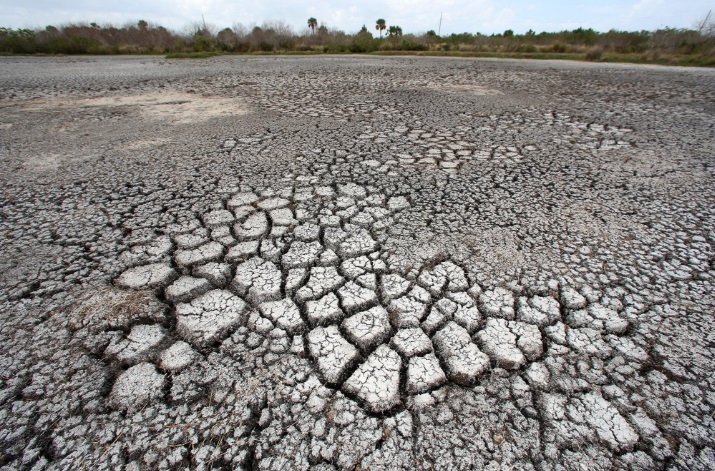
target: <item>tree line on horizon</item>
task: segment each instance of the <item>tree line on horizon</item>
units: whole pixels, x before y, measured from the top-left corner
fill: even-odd
[[[377,38],[365,24],[357,33],[351,34],[318,23],[316,18],[308,18],[306,30],[297,32],[283,21],[266,22],[260,25],[245,26],[240,24],[220,29],[201,23],[192,24],[179,33],[143,20],[120,27],[95,23],[69,23],[58,26],[51,25],[41,29],[22,29],[0,28],[0,54],[159,54],[189,52],[261,53],[280,52],[330,53],[367,53],[379,51],[429,51],[475,53],[525,53],[586,54],[586,59],[598,60],[604,52],[620,54],[668,54],[705,56],[715,60],[715,22],[708,16],[694,29],[664,28],[653,31],[624,31],[612,30],[604,32],[581,28],[568,31],[535,33],[532,29],[523,34],[516,34],[511,30],[489,35],[469,32],[439,36],[434,30],[419,34],[405,34],[399,25],[388,25],[385,19],[377,19],[374,26]]]

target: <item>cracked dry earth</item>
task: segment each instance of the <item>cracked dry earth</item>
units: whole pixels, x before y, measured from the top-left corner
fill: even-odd
[[[712,469],[715,465],[714,202],[715,72],[706,70],[546,62],[325,56],[320,58],[232,57],[186,62],[147,57],[0,58],[0,251],[0,468],[5,469]]]

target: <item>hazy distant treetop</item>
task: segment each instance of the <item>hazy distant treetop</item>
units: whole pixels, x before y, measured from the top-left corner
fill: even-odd
[[[376,22],[376,31],[377,29],[380,33],[380,37],[382,37],[382,30],[383,32],[386,28],[386,21],[383,19],[378,19]]]
[[[698,31],[704,36],[710,40],[715,42],[715,15],[713,15],[712,10],[701,20],[699,20],[695,26]]]
[[[236,42],[237,37],[234,31],[230,28],[227,27],[218,32],[217,36],[217,40],[221,43],[228,44],[232,44]]]
[[[308,19],[308,26],[312,31],[314,35],[315,32],[315,28],[317,27],[318,23],[316,18],[312,17]]]

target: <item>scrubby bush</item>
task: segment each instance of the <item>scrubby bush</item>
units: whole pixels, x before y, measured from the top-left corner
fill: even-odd
[[[585,56],[586,60],[591,61],[597,61],[601,59],[604,51],[602,47],[598,46],[595,46],[588,49]]]
[[[193,42],[192,47],[194,52],[207,52],[215,50],[216,45],[210,36],[203,34],[196,34],[193,38]]]
[[[401,40],[398,45],[397,49],[405,51],[424,51],[428,50],[427,45],[418,41],[414,36],[410,35]]]
[[[0,28],[0,53],[30,54],[35,53],[64,54],[121,54],[219,52],[232,53],[296,51],[310,53],[369,53],[379,51],[458,51],[465,54],[496,53],[500,54],[569,53],[594,61],[610,58],[614,54],[626,54],[649,61],[668,62],[673,56],[686,57],[689,64],[709,64],[715,62],[715,19],[707,18],[691,29],[664,28],[654,31],[633,32],[613,30],[604,33],[582,28],[569,31],[535,33],[532,29],[521,35],[509,29],[502,33],[488,35],[467,32],[440,37],[433,31],[418,35],[402,34],[402,29],[395,25],[386,26],[387,39],[373,36],[373,31],[364,25],[355,35],[331,28],[324,24],[297,32],[284,22],[278,21],[248,26],[237,24],[230,28],[219,29],[202,23],[190,25],[182,32],[173,32],[143,20],[119,27],[94,23],[72,23],[35,30]]]
[[[96,23],[85,24],[81,23],[68,24],[57,27],[51,25],[42,30],[33,31],[24,29],[18,29],[0,28],[0,51],[6,53],[96,54],[139,53],[160,53],[169,52],[176,43],[183,38],[159,26],[155,27],[145,21],[141,21],[136,25],[132,24],[119,28],[110,25],[102,26]]]
[[[36,39],[36,34],[34,31],[27,29],[19,29],[15,30],[7,28],[0,28],[0,51],[6,53],[12,53],[29,54],[38,52],[38,45]]]
[[[636,32],[632,32],[612,30],[599,36],[597,43],[601,46],[618,53],[640,53],[647,50],[650,33],[646,31]]]
[[[356,34],[352,38],[348,45],[348,50],[353,53],[369,53],[378,50],[381,40],[373,38],[373,36],[364,25],[363,28]]]

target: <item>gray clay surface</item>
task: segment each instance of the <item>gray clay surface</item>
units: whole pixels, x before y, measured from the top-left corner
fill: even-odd
[[[715,176],[715,73],[711,70],[572,63],[403,57],[223,57],[197,61],[169,61],[155,57],[0,57],[0,469],[539,469],[712,469],[715,465]]]

